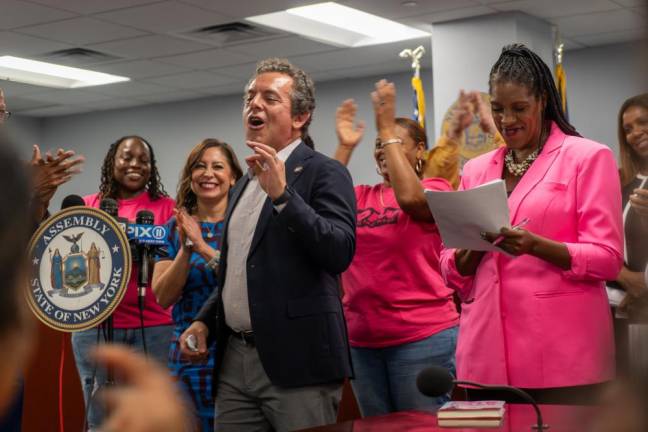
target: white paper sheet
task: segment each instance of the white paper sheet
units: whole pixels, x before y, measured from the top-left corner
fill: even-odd
[[[480,237],[480,232],[499,232],[502,227],[511,228],[505,183],[501,178],[469,190],[450,192],[445,192],[426,190],[425,192],[428,203],[442,237],[445,247],[450,248],[458,248],[482,251],[503,251]]]

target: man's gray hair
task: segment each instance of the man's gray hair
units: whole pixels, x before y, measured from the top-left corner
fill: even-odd
[[[306,72],[290,63],[287,59],[273,58],[269,58],[260,61],[257,65],[254,77],[252,77],[246,86],[246,92],[252,80],[257,76],[264,73],[278,72],[290,76],[293,80],[293,84],[291,94],[291,113],[292,117],[306,113],[310,113],[310,117],[301,128],[302,140],[313,149],[314,145],[308,133],[308,128],[312,120],[313,114],[315,107],[315,90],[313,81]]]

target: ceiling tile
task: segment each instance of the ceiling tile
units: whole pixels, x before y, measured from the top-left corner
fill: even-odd
[[[69,104],[73,105],[78,104],[93,102],[109,99],[107,96],[92,92],[86,89],[51,89],[37,94],[37,100],[62,104]]]
[[[119,98],[115,99],[107,99],[102,101],[98,101],[77,105],[85,111],[90,110],[103,110],[123,108],[127,108],[135,106],[140,106],[145,104],[145,102],[138,100],[123,98]]]
[[[25,84],[4,80],[0,80],[0,87],[3,91],[5,95],[7,103],[10,106],[12,98],[18,96],[29,95],[51,90],[47,87]]]
[[[33,3],[37,3],[83,14],[89,14],[139,5],[149,3],[153,3],[159,0],[84,0],[28,0]]]
[[[200,91],[206,94],[211,95],[240,95],[242,99],[245,83],[247,82],[241,82],[237,83],[234,83],[222,86],[218,86],[196,89],[194,90]]]
[[[540,2],[536,0],[517,0],[492,5],[493,8],[502,11],[520,11],[532,15],[545,18],[587,14],[589,13],[616,10],[621,9],[619,5],[610,0],[544,0]]]
[[[257,62],[248,63],[242,64],[219,68],[213,69],[209,70],[220,74],[242,79],[247,81],[252,75],[255,71]]]
[[[136,59],[143,59],[162,56],[167,56],[195,51],[208,48],[208,46],[200,43],[195,42],[163,35],[149,35],[135,38],[97,44],[89,45],[90,48],[100,51],[104,51],[122,57],[126,57]]]
[[[175,101],[203,98],[209,96],[204,93],[199,91],[179,90],[166,91],[168,92],[149,95],[139,96],[138,99],[146,103],[159,103]]]
[[[616,3],[625,7],[633,7],[646,6],[646,4],[645,0],[612,0]]]
[[[621,9],[615,11],[578,15],[567,17],[549,19],[550,21],[557,25],[561,34],[569,37],[630,30],[639,29],[645,27],[645,20],[638,14],[626,9]]]
[[[231,21],[230,17],[225,16],[200,8],[174,1],[164,2],[118,10],[104,13],[96,15],[96,17],[109,21],[134,27],[154,32],[168,32],[192,29],[225,23]]]
[[[3,55],[13,55],[25,57],[35,56],[48,52],[69,48],[73,46],[58,42],[7,31],[2,31],[0,34],[0,53]]]
[[[625,31],[586,35],[572,37],[577,42],[587,46],[594,46],[618,43],[633,41],[638,40],[645,36],[644,32],[640,30],[629,30]]]
[[[477,16],[491,14],[496,12],[493,8],[486,6],[474,6],[476,7],[471,7],[442,11],[430,14],[400,19],[400,22],[411,25],[420,24],[429,24],[462,19]]]
[[[425,38],[395,43],[365,47],[341,49],[336,51],[302,56],[298,56],[291,58],[292,62],[309,72],[324,71],[338,69],[342,65],[357,67],[372,65],[378,65],[385,62],[390,62],[395,59],[399,59],[398,55],[404,49],[414,47],[418,45],[423,45],[426,49],[427,54],[422,58],[422,67],[428,67],[431,65],[430,44],[430,38]],[[408,65],[406,61],[402,60],[404,65]]]
[[[21,116],[36,117],[50,117],[61,116],[65,115],[78,114],[79,110],[78,106],[66,105],[61,105],[59,106],[54,106],[46,108],[42,108],[24,111],[20,113]]]
[[[11,102],[7,106],[9,111],[13,113],[19,113],[22,111],[49,107],[58,105],[59,104],[48,102],[42,101],[37,98],[21,97],[11,97]]]
[[[166,76],[157,78],[148,79],[147,82],[158,84],[170,87],[185,89],[192,89],[196,88],[222,85],[234,82],[237,82],[235,78],[202,71],[195,72],[192,72]]]
[[[204,69],[215,68],[237,64],[247,63],[256,58],[254,57],[236,53],[222,49],[213,49],[173,56],[158,57],[154,60],[161,62],[184,66],[189,66],[194,69]]]
[[[262,0],[252,1],[248,0],[240,1],[226,1],[204,0],[179,0],[183,3],[190,4],[214,11],[220,14],[234,18],[239,19],[251,16],[275,12],[295,7],[322,2],[322,0],[278,0],[266,1]]]
[[[578,49],[583,48],[586,46],[580,43],[579,43],[574,40],[567,38],[561,36],[561,40],[564,45],[564,49],[567,50]]]
[[[131,81],[129,82],[118,83],[102,86],[98,86],[93,89],[93,92],[104,95],[110,96],[115,98],[124,97],[139,97],[137,96],[160,93],[168,90],[168,87],[157,85],[152,83],[148,83],[137,81]]]
[[[387,0],[347,0],[342,4],[356,9],[390,19],[423,15],[427,15],[433,13],[446,10],[478,6],[480,4],[475,0],[441,0],[427,1],[419,0],[417,6],[409,7],[401,5],[401,1]]]
[[[281,57],[287,57],[325,51],[335,50],[338,47],[314,41],[298,36],[288,36],[244,44],[239,44],[228,49],[245,54],[254,58]]]
[[[143,32],[130,28],[85,17],[82,17],[45,24],[21,28],[19,31],[30,35],[42,37],[78,45],[82,45],[129,38],[146,34]]]
[[[68,12],[27,2],[14,0],[2,0],[0,18],[0,29],[9,29],[41,23],[55,21],[73,17],[75,14]]]
[[[179,66],[163,63],[147,60],[138,60],[140,61],[120,62],[107,64],[95,67],[97,71],[125,76],[134,79],[138,79],[168,75],[187,71],[190,69]]]

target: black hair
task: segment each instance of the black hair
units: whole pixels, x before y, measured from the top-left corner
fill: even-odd
[[[168,195],[163,186],[157,167],[154,152],[152,147],[145,139],[140,136],[134,135],[128,135],[120,138],[111,145],[105,157],[102,165],[101,174],[100,194],[102,198],[110,198],[117,199],[120,186],[114,178],[114,163],[117,150],[122,142],[129,139],[135,139],[140,141],[146,145],[150,154],[151,171],[149,180],[146,186],[147,191],[152,200],[156,200],[162,197],[167,197]]]
[[[538,55],[522,44],[512,44],[504,47],[498,59],[492,67],[489,77],[489,91],[492,95],[492,85],[497,82],[513,82],[525,86],[538,98],[546,97],[546,104],[542,119],[554,121],[565,134],[575,136],[581,136],[569,122],[562,108],[560,97],[550,70],[546,64]]]

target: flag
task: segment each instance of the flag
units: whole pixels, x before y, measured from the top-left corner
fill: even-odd
[[[561,101],[562,108],[566,118],[569,119],[568,112],[568,108],[566,90],[566,75],[561,62],[556,64],[555,70],[556,84],[557,88]]]
[[[418,68],[416,68],[413,76],[411,82],[414,94],[413,95],[413,100],[414,110],[413,114],[412,119],[418,122],[423,129],[425,129],[425,98],[424,94],[422,81],[420,77],[420,72]]]

